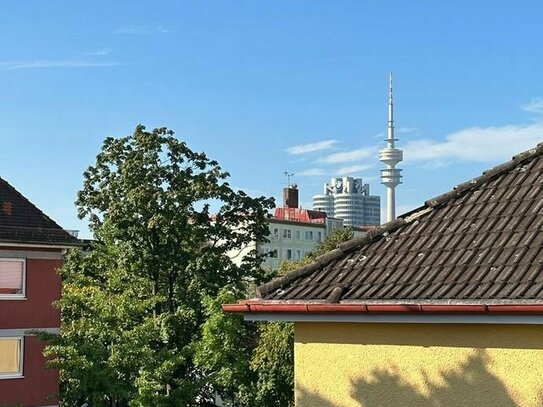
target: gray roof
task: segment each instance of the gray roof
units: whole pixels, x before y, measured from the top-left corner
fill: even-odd
[[[264,300],[295,302],[303,301],[330,302],[384,301],[397,302],[469,301],[473,302],[493,300],[537,301],[543,298],[543,142],[535,148],[515,156],[512,160],[485,172],[481,176],[459,185],[453,190],[428,201],[419,208],[375,229],[365,237],[352,239],[312,263],[261,286],[260,291]]]

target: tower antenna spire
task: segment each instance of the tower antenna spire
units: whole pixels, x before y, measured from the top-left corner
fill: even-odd
[[[394,148],[394,143],[396,140],[394,136],[394,111],[393,88],[393,80],[392,71],[389,74],[389,95],[388,118],[388,129],[387,140],[389,148]]]
[[[395,190],[396,186],[402,183],[401,170],[394,167],[403,160],[403,151],[395,148],[396,139],[394,133],[394,111],[393,88],[393,81],[392,72],[389,73],[389,93],[388,116],[387,140],[387,146],[380,151],[380,161],[386,165],[386,168],[381,170],[381,182],[387,189],[387,223],[396,218],[395,209]]]

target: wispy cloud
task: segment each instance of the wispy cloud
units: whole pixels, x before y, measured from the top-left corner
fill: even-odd
[[[305,170],[299,171],[294,174],[297,176],[324,176],[328,174],[328,172],[321,168],[310,168]]]
[[[416,127],[400,127],[395,129],[396,133],[403,133],[401,134],[408,133],[412,133],[417,131],[419,129]]]
[[[352,162],[368,158],[376,154],[377,150],[377,147],[367,147],[354,150],[330,154],[318,160],[319,162],[332,164]]]
[[[102,48],[85,52],[82,53],[82,55],[89,56],[105,56],[109,55],[112,51],[112,49],[108,47],[104,47],[106,48]]]
[[[118,62],[106,61],[93,61],[73,59],[59,60],[51,60],[46,59],[42,60],[22,61],[8,61],[0,62],[0,70],[36,69],[59,68],[100,68],[117,66],[122,65]]]
[[[331,148],[338,142],[335,140],[326,140],[318,142],[305,144],[293,146],[286,149],[286,153],[293,155],[299,155],[319,151],[326,150]]]
[[[161,25],[151,26],[153,25],[140,25],[138,26],[129,26],[117,28],[114,32],[116,34],[135,35],[156,34],[162,34],[171,33],[174,31]]]
[[[266,195],[262,190],[258,189],[244,187],[236,186],[232,186],[232,189],[235,190],[240,190],[246,193],[247,195],[255,197],[256,196],[264,196]]]
[[[534,98],[529,102],[521,106],[522,110],[532,113],[541,114],[543,114],[543,98],[541,97],[536,97],[538,98]]]
[[[436,162],[442,164],[455,160],[460,161],[486,162],[504,160],[508,159],[511,155],[528,148],[532,147],[543,140],[543,123],[528,124],[487,127],[472,127],[449,134],[443,142],[429,139],[410,141],[404,147],[404,156],[406,161],[419,161]]]
[[[347,175],[355,173],[360,173],[358,172],[364,171],[373,167],[373,165],[350,165],[352,166],[347,166],[336,169],[335,172],[338,175]]]

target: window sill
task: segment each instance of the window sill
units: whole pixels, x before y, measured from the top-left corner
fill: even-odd
[[[26,377],[23,375],[17,375],[13,374],[15,375],[0,375],[0,380],[17,379],[23,379]]]
[[[0,295],[0,301],[11,300],[19,301],[23,300],[27,300],[27,297],[25,296],[15,296]]]

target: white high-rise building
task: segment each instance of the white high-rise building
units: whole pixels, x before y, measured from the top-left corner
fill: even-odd
[[[329,183],[324,184],[324,194],[313,196],[313,206],[314,210],[326,212],[329,217],[337,218],[343,220],[345,226],[358,227],[380,225],[380,197],[370,195],[370,191],[369,184],[364,184],[362,178],[344,177],[341,178],[332,178]]]

